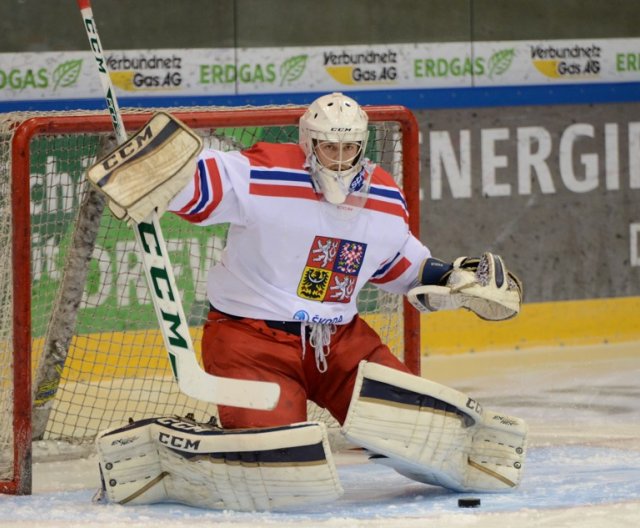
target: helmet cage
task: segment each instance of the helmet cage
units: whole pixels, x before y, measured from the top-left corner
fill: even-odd
[[[343,203],[350,192],[353,180],[361,172],[368,138],[368,118],[366,114],[355,101],[339,93],[334,93],[320,98],[312,103],[300,120],[300,133],[299,142],[305,154],[314,184],[329,202],[336,204]],[[329,156],[322,156],[317,150],[326,144],[333,144],[339,155],[334,160]],[[342,159],[350,143],[358,146],[357,151],[345,159]]]
[[[312,152],[318,162],[325,167],[340,173],[347,171],[357,166],[363,157],[364,149],[363,141],[341,141],[312,139]]]

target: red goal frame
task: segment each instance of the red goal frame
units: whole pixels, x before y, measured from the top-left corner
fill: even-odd
[[[11,181],[12,202],[13,328],[13,479],[0,481],[0,493],[19,494],[30,494],[32,487],[32,437],[31,420],[32,398],[31,347],[31,238],[30,203],[30,143],[34,136],[71,133],[105,133],[113,130],[112,118],[107,114],[56,115],[32,117],[19,124],[15,129],[12,140]],[[403,188],[409,213],[409,227],[415,236],[419,237],[419,128],[413,113],[403,106],[364,106],[371,122],[389,121],[398,123],[401,131],[402,152]],[[171,113],[189,126],[197,129],[248,125],[257,126],[279,126],[296,125],[305,108],[301,107],[178,111]],[[420,314],[404,299],[404,362],[413,373],[420,375]],[[138,130],[151,118],[151,112],[123,114],[124,126],[129,130]]]

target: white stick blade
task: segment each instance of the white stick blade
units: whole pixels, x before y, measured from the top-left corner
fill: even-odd
[[[178,375],[178,380],[181,391],[189,396],[199,400],[206,401],[219,405],[225,405],[246,408],[265,410],[271,410],[276,406],[280,395],[280,386],[276,383],[220,377],[211,375],[200,369],[199,365],[195,366],[184,365],[179,361],[177,365]]]

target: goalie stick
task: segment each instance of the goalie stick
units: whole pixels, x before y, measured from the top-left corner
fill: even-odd
[[[187,322],[179,295],[157,213],[155,211],[144,221],[133,225],[137,247],[141,255],[150,294],[161,330],[173,373],[181,391],[191,397],[208,402],[246,408],[273,409],[279,399],[280,387],[274,383],[234,379],[210,375],[201,368],[196,358]],[[92,11],[90,0],[77,0],[92,51],[97,64],[99,76],[116,135],[118,144],[125,143],[127,137],[114,89],[110,79]],[[160,290],[159,279],[162,285]]]

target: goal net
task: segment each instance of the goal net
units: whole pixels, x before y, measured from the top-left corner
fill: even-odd
[[[14,113],[0,115],[0,358],[0,493],[30,493],[33,441],[42,453],[81,452],[89,452],[98,431],[144,417],[193,413],[195,419],[205,421],[216,414],[215,406],[183,396],[174,382],[131,229],[113,217],[100,196],[87,185],[83,174],[110,145],[111,120],[105,112],[72,111],[68,112]],[[198,356],[203,322],[207,316],[206,279],[208,268],[217,261],[225,245],[226,225],[198,228],[168,213],[160,220]],[[305,108],[298,107],[214,108],[167,109],[203,136],[206,146],[224,150],[247,148],[257,141],[297,142],[297,122]],[[367,156],[390,172],[403,187],[411,216],[411,229],[418,234],[418,130],[412,114],[402,107],[367,107],[371,130]],[[419,371],[419,316],[401,297],[367,286],[358,299],[359,309],[388,345],[415,373]],[[151,117],[151,109],[124,109],[124,120],[129,133],[139,128]],[[329,413],[310,408],[311,419],[325,419]]]

